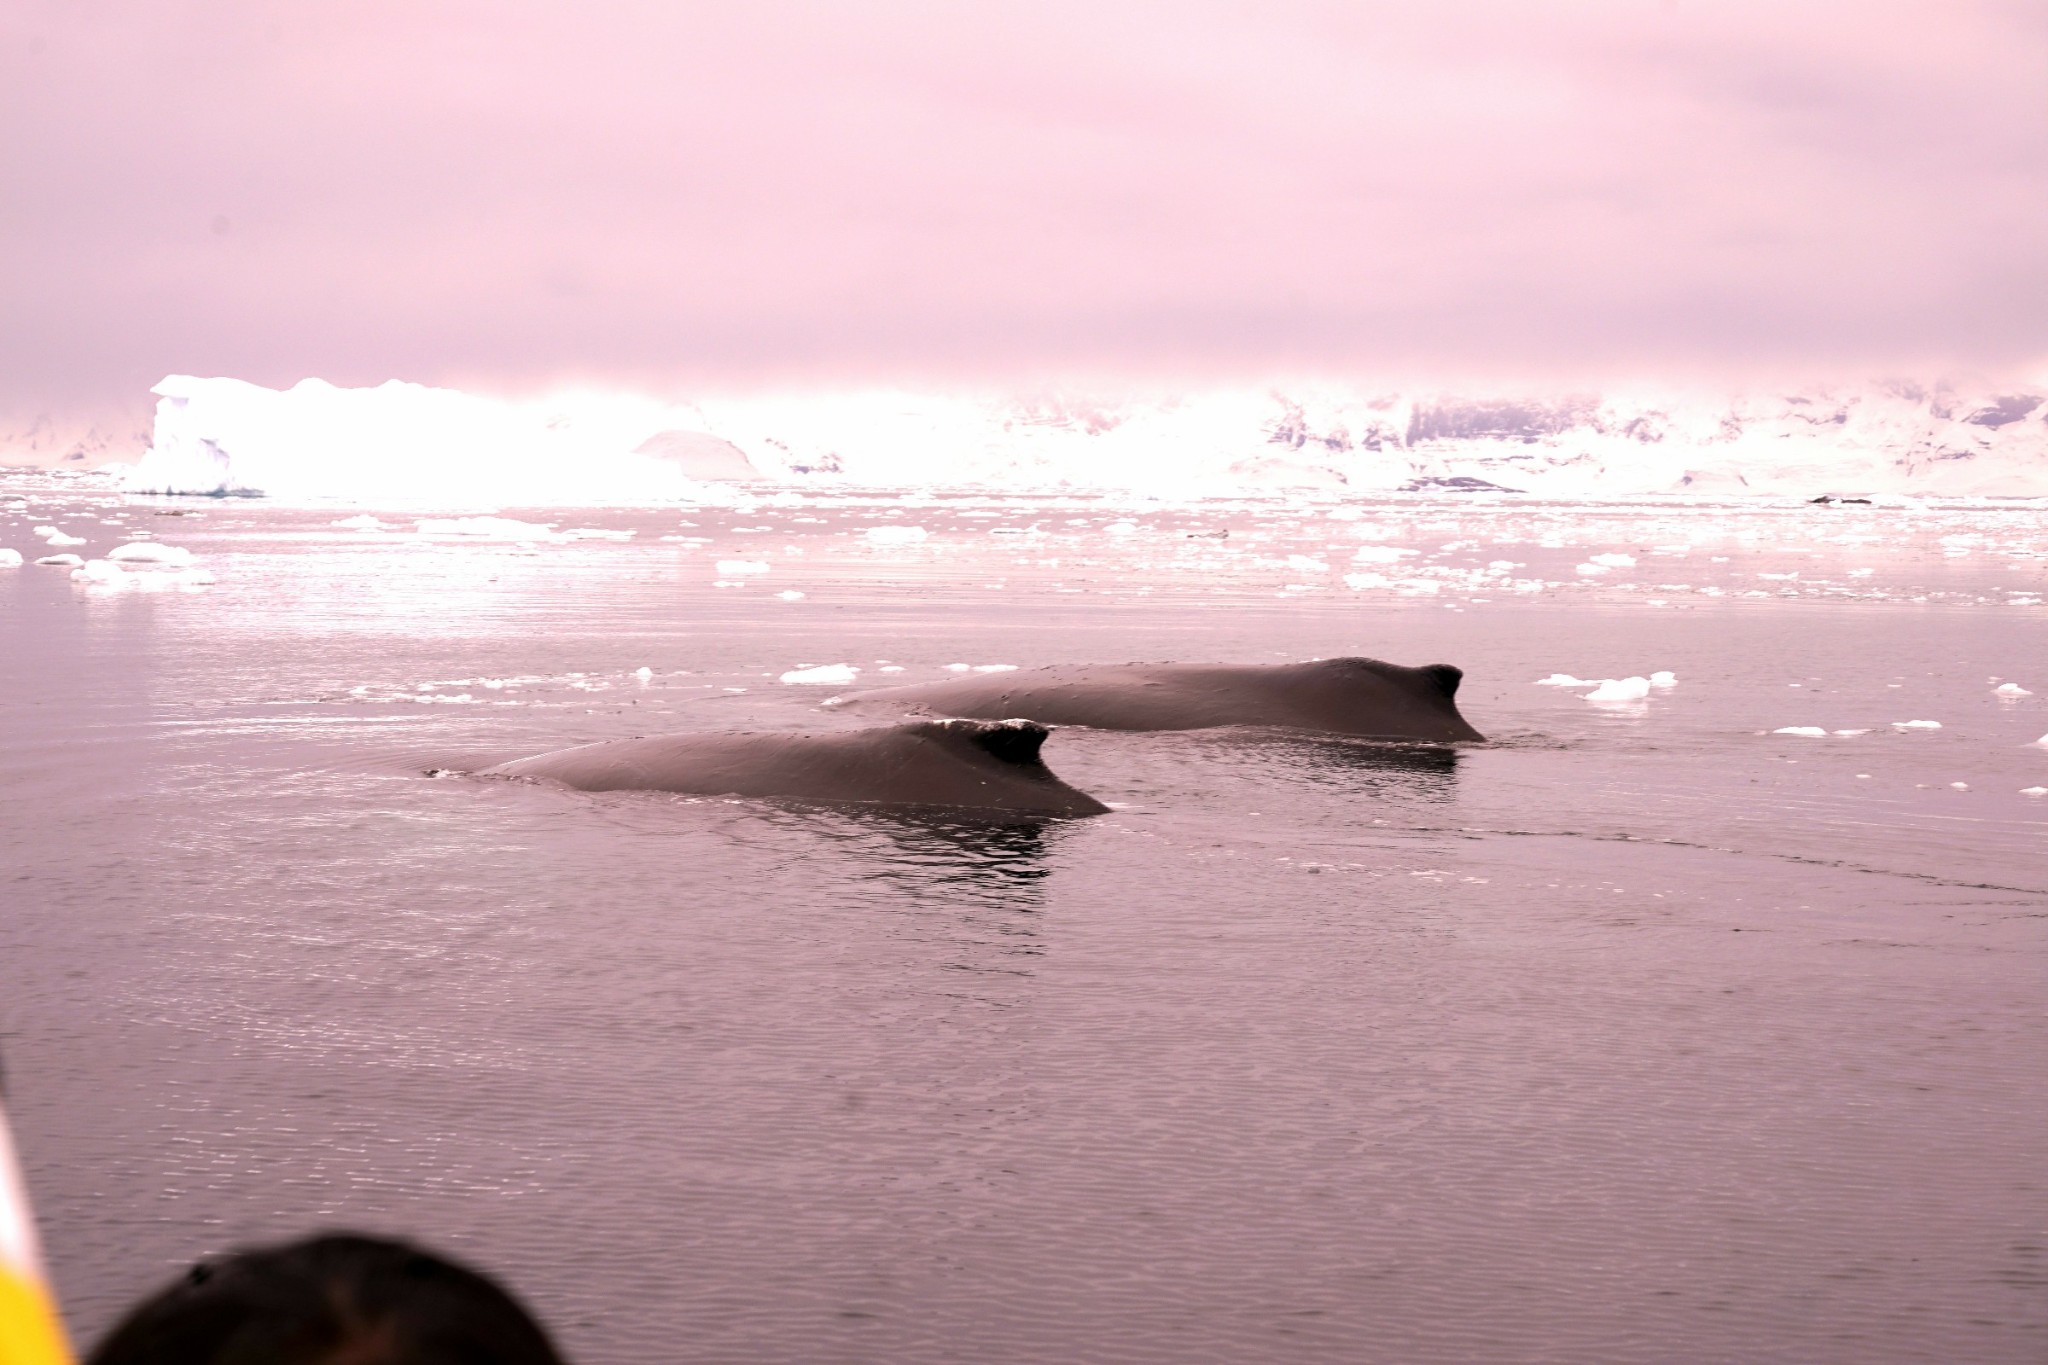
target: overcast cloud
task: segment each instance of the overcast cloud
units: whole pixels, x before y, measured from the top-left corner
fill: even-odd
[[[162,3],[28,0],[0,18],[0,398],[57,405],[117,401],[172,371],[369,384],[393,377],[510,389],[574,378],[676,390],[751,381],[1341,374],[1427,382],[1657,376],[1691,372],[2029,370],[2048,362],[2048,8],[2037,4],[1655,0],[1572,3],[840,3]]]

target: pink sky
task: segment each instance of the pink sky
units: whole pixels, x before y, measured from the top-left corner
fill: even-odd
[[[392,377],[508,389],[575,377],[673,390],[756,380],[1234,378],[1293,372],[1437,383],[1660,376],[1683,372],[2038,370],[2048,358],[2048,5],[1618,0],[1577,3],[908,3],[450,3],[17,0],[0,18],[0,400],[71,406],[128,399],[169,371],[368,384]]]

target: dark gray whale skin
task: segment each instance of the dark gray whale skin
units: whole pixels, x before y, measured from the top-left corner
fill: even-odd
[[[1181,730],[1228,726],[1273,726],[1348,736],[1440,742],[1483,741],[1484,737],[1461,716],[1454,702],[1462,671],[1446,664],[1406,667],[1360,656],[1283,665],[1138,664],[1058,666],[846,694],[824,704],[850,708],[893,707],[913,712],[975,718],[1018,716],[1048,724],[1134,731]]]
[[[936,807],[1019,816],[1074,817],[1102,814],[1109,808],[1057,778],[1038,755],[1049,729],[1030,720],[917,720],[892,726],[824,732],[685,733],[603,742],[541,754],[486,769],[483,775],[544,779],[587,791],[641,790],[872,805]]]

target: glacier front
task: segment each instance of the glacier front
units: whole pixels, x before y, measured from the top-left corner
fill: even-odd
[[[1328,383],[1105,398],[870,391],[741,394],[677,405],[640,397],[579,392],[517,402],[399,382],[351,390],[310,379],[282,392],[233,379],[172,376],[162,382],[150,448],[125,477],[131,491],[456,503],[624,503],[715,498],[719,482],[825,483],[885,487],[1073,488],[1175,498],[1300,489],[1360,493],[1506,490],[1562,499],[1652,494],[2048,497],[2048,387],[1887,382],[1729,395],[1682,391],[1532,398],[1389,393]]]

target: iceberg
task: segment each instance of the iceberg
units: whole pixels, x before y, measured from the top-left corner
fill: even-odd
[[[2048,497],[2048,379],[2031,384],[1869,382],[1732,392],[1638,388],[1593,395],[1525,397],[1394,391],[1364,383],[1324,382],[1111,394],[799,390],[699,396],[688,403],[578,390],[516,401],[392,380],[374,388],[343,388],[312,378],[280,391],[233,379],[173,375],[162,380],[149,448],[125,476],[130,491],[430,503],[441,506],[734,501],[733,481],[899,488],[986,487],[1099,491],[1184,503],[1211,496],[1393,494],[1462,499],[1630,497],[1649,494],[1795,497],[1851,519],[1926,496]],[[1608,550],[1588,558],[1587,576],[1636,567],[1636,555]],[[913,543],[916,528],[878,528],[870,543]]]
[[[234,379],[169,376],[152,391],[159,397],[150,446],[124,479],[129,492],[354,500],[370,498],[442,505],[513,501],[546,504],[699,501],[711,492],[705,476],[728,478],[754,472],[736,449],[728,460],[704,458],[727,444],[706,433],[677,432],[679,415],[671,406],[637,398],[589,394],[561,395],[546,401],[516,402],[396,381],[373,388],[342,388],[311,378],[281,392]]]
[[[802,666],[782,673],[779,678],[782,683],[800,685],[832,685],[852,683],[860,670],[852,665],[838,664],[836,665]]]

